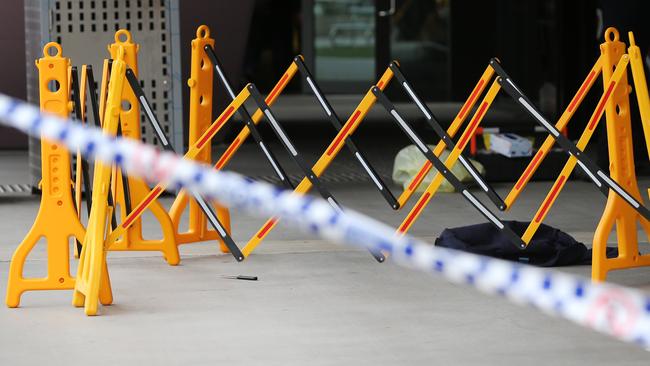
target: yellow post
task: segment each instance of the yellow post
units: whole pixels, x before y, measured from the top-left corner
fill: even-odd
[[[26,291],[37,290],[61,290],[74,288],[75,282],[70,273],[70,249],[71,239],[83,240],[85,231],[76,213],[71,190],[71,174],[70,154],[63,146],[41,139],[42,190],[41,201],[37,216],[31,229],[15,251],[10,264],[6,297],[6,303],[10,308],[19,306],[21,294]],[[62,56],[62,51],[59,44],[52,42],[45,45],[42,58],[35,62],[39,72],[39,93],[41,110],[64,117],[68,117],[71,109],[68,77],[69,59]],[[47,276],[43,278],[23,278],[24,263],[28,255],[41,238],[45,239],[47,246]]]
[[[616,194],[610,190],[606,206],[594,236],[593,245],[592,280],[597,282],[605,280],[608,272],[612,270],[630,268],[650,265],[650,255],[640,255],[638,249],[637,222],[642,223],[642,227],[648,231],[648,223],[627,203]],[[629,96],[630,88],[625,74],[618,87],[614,89],[612,96],[606,105],[606,118],[611,177],[640,202],[642,202],[636,179],[633,156]],[[607,88],[607,82],[612,76],[614,66],[626,51],[624,42],[619,41],[618,31],[613,28],[608,28],[605,33],[605,41],[600,47],[603,58],[603,79]],[[617,258],[607,259],[606,254],[607,240],[615,224],[619,254]]]
[[[197,29],[196,37],[191,43],[191,72],[188,84],[190,91],[189,132],[189,146],[193,146],[199,139],[212,123],[213,70],[204,50],[205,45],[214,46],[214,39],[210,38],[210,32],[208,26],[202,25]],[[177,245],[210,240],[220,240],[218,233],[213,229],[209,228],[205,215],[196,201],[185,194],[179,194],[173,203],[169,212],[172,221]],[[217,215],[219,220],[224,226],[227,232],[230,233],[230,216],[227,208],[217,206]],[[211,144],[206,144],[194,159],[207,164],[211,164]],[[181,232],[179,228],[183,213],[188,206],[188,231]],[[228,252],[227,246],[221,241],[220,246],[222,252]]]
[[[110,284],[106,262],[106,255],[105,238],[108,227],[109,217],[111,213],[108,207],[108,196],[112,173],[112,167],[97,160],[94,167],[92,206],[88,222],[87,232],[83,245],[78,268],[72,303],[76,307],[84,306],[86,315],[96,315],[98,310],[98,304],[101,288],[110,289]],[[124,59],[124,51],[123,47],[118,47],[114,58],[109,85],[108,95],[105,106],[105,113],[103,119],[103,129],[106,134],[115,135],[117,132],[122,105],[122,94],[124,85],[126,66]]]
[[[634,86],[642,122],[648,156],[650,159],[650,96],[648,92],[645,74],[645,67],[644,56],[641,52],[640,48],[635,44],[634,36],[632,32],[628,33],[630,45],[628,49],[628,53],[630,57],[630,69],[631,67],[634,82]]]
[[[181,261],[176,244],[172,222],[165,208],[157,201],[153,201],[147,207],[161,226],[162,238],[158,240],[147,240],[143,238],[142,229],[142,223],[139,217],[129,225],[125,235],[110,246],[109,250],[154,251],[161,251],[169,265],[176,265]],[[119,120],[124,137],[140,140],[141,136],[140,129],[140,120],[139,101],[127,83],[122,81],[121,102]],[[132,42],[131,34],[123,29],[116,32],[115,37],[115,42],[107,47],[112,59],[116,59],[120,50],[124,52],[124,63],[137,74],[137,54],[139,46]],[[142,202],[150,192],[148,186],[140,179],[129,177],[128,180],[131,202],[135,203]],[[127,216],[125,208],[125,193],[121,184],[115,184],[116,205],[119,204],[121,210],[120,214],[122,222],[126,222]],[[115,182],[121,182],[121,173],[118,168],[115,178]]]

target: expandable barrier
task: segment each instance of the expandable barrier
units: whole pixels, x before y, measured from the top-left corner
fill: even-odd
[[[364,98],[314,167],[314,171],[322,174],[340,150],[341,144],[351,136],[380,96],[384,97],[384,105],[400,127],[423,152],[428,160],[414,180],[398,199],[399,208],[405,203],[421,181],[442,153],[445,147],[454,145],[451,137],[458,131],[469,111],[473,106],[484,86],[492,76],[494,72],[491,68],[487,69],[474,91],[446,132],[440,127],[432,113],[415,93],[399,69],[398,63],[394,61],[389,66],[378,83],[370,89]],[[423,142],[399,115],[392,105],[383,95],[382,91],[396,74],[399,83],[418,106],[441,139],[432,153]],[[455,160],[447,167],[452,167],[458,157],[491,200],[501,209],[505,208],[503,202],[493,190],[470,164],[468,159],[461,156],[462,150],[485,113],[481,112],[480,118],[475,117],[468,128],[460,138],[459,146],[452,150],[452,155],[447,160]],[[438,165],[451,182],[458,183],[454,186],[462,192],[465,198],[514,242],[520,241],[519,246],[524,248],[525,244],[488,209],[477,200],[453,175],[447,168],[443,169],[443,165]],[[274,217],[265,224],[249,242],[243,250],[245,254],[255,249],[277,222]],[[483,108],[487,108],[497,94],[494,82]],[[311,188],[303,180],[295,192],[304,193]]]
[[[644,206],[635,176],[632,144],[627,67],[631,67],[646,140],[650,143],[650,105],[641,55],[631,32],[628,53],[616,30],[611,27],[606,31],[599,58],[556,124],[552,125],[516,85],[497,59],[492,60],[446,132],[421,98],[417,95],[395,61],[390,64],[376,85],[372,86],[343,125],[299,55],[265,99],[253,84],[248,84],[236,95],[216,55],[207,27],[201,26],[192,45],[192,74],[188,84],[191,89],[191,145],[184,158],[210,163],[210,141],[237,112],[246,125],[214,165],[216,170],[223,168],[250,134],[287,187],[294,187],[258,130],[257,124],[265,118],[283,146],[305,175],[293,192],[300,196],[315,187],[323,198],[338,212],[341,208],[319,178],[346,144],[393,209],[401,208],[433,166],[437,169],[436,175],[398,229],[398,234],[405,234],[437,191],[443,179],[447,179],[463,197],[518,247],[525,248],[548,213],[575,167],[579,166],[609,200],[594,237],[593,281],[602,281],[610,270],[650,265],[650,256],[638,252],[637,223],[650,234],[650,211]],[[167,187],[181,189],[179,182],[170,180],[165,170],[155,171],[157,186],[151,190],[141,179],[127,176],[119,155],[114,156],[115,166],[96,161],[91,188],[87,164],[78,145],[75,183],[70,185],[70,154],[56,144],[43,140],[43,194],[38,215],[32,228],[14,254],[10,268],[6,303],[11,307],[17,307],[24,290],[74,289],[73,305],[85,307],[86,315],[96,315],[99,303],[111,304],[112,296],[106,260],[106,250],[160,250],[172,266],[180,261],[176,239],[181,237],[184,243],[212,238],[220,239],[222,249],[241,261],[257,247],[278,221],[277,217],[270,219],[243,248],[239,248],[230,235],[228,210],[222,207],[215,211],[200,190],[181,191],[172,207],[174,222],[157,200]],[[99,104],[96,94],[92,69],[84,65],[80,81],[76,67],[70,67],[70,60],[61,56],[61,47],[53,42],[45,46],[43,57],[38,62],[42,110],[67,118],[73,109],[76,122],[86,122],[86,94],[90,95],[94,126],[101,126],[106,134],[138,140],[140,132],[139,104],[166,152],[174,151],[137,78],[137,47],[126,30],[115,33],[115,42],[108,47],[112,60],[104,63]],[[463,152],[501,89],[526,110],[549,135],[504,201],[471,164]],[[383,106],[397,125],[420,150],[428,160],[397,200],[350,138],[377,101]],[[272,112],[270,107],[297,72],[301,73],[323,110],[338,132],[314,166],[309,167]],[[570,157],[522,237],[512,231],[465,187],[450,170],[459,160],[490,200],[502,211],[512,206],[555,142]],[[404,119],[383,92],[394,76],[441,140],[432,150]],[[581,136],[575,144],[561,133],[601,73],[604,90]],[[610,161],[610,176],[583,153],[603,115],[606,115]],[[43,279],[25,279],[22,275],[25,259],[41,236],[48,240],[48,276]],[[214,70],[232,101],[210,126]],[[162,240],[142,239],[141,214],[149,208],[162,228]],[[80,260],[76,279],[69,274],[69,247],[71,237],[84,246],[77,246]],[[615,222],[620,256],[608,260],[605,255],[606,242]],[[82,182],[88,197],[89,219],[86,234],[80,221]],[[189,203],[191,218],[188,232],[178,232],[181,213]],[[452,139],[477,104],[476,111],[456,142]],[[381,252],[371,247],[372,255],[381,263],[391,251]],[[251,115],[243,104],[251,97],[257,110]],[[445,147],[452,150],[444,162],[438,159]],[[201,183],[205,172],[197,171],[192,179]],[[115,214],[119,205],[122,220],[118,226]],[[142,159],[135,168],[148,169]],[[92,147],[85,146],[86,152],[94,153]],[[75,220],[66,219],[71,213]]]
[[[253,98],[260,108],[252,117],[244,105],[240,105],[234,109],[240,113],[246,125],[244,128],[247,133],[240,132],[240,136],[236,138],[220,159],[215,168],[219,169],[228,162],[245,138],[250,134],[263,152],[279,176],[288,187],[292,187],[290,180],[263,140],[256,126],[265,114],[269,121],[272,129],[275,133],[284,147],[309,180],[316,186],[322,197],[335,207],[339,207],[334,198],[310,169],[282,128],[272,114],[266,100],[273,102],[280,93],[272,93],[264,100],[254,87],[250,86],[250,93]],[[214,42],[209,37],[209,29],[202,25],[197,31],[197,39],[194,40],[193,49],[202,44],[205,51],[205,56],[195,56],[196,64],[204,70],[207,62],[211,63],[228,94],[233,101],[237,98],[212,47]],[[313,81],[301,58],[297,57],[291,65],[289,70],[291,77],[282,78],[282,89],[295,74],[297,70],[301,70],[313,87],[315,95],[328,115],[333,116],[333,110]],[[243,260],[244,256],[239,255],[239,250],[233,240],[225,234],[222,238],[228,249],[239,260]],[[381,182],[376,173],[367,162],[365,163],[374,180]],[[176,200],[182,202],[187,199],[186,193],[181,192]],[[383,261],[383,256],[379,253],[372,253],[378,261]],[[109,241],[122,234],[118,231],[111,234]],[[140,101],[146,101],[145,94],[141,91],[139,97]],[[341,126],[338,117],[334,116],[333,124]],[[135,81],[131,83],[133,90],[139,89]],[[356,149],[356,155],[365,161],[360,152]],[[138,207],[134,212],[140,212],[142,207]],[[382,191],[390,193],[387,188]],[[171,210],[176,213],[173,205]],[[144,109],[150,111],[149,106]],[[386,185],[382,183],[382,189]],[[191,84],[196,85],[193,81]]]
[[[334,139],[312,168],[312,170],[316,176],[321,176],[342,148],[347,137],[354,132],[375,102],[377,100],[370,89],[364,97],[355,110],[340,130]],[[279,220],[279,218],[275,217],[266,221],[262,228],[255,234],[243,248],[242,251],[247,257],[257,247]],[[307,193],[313,186],[312,181],[304,177],[293,192],[301,195]],[[388,69],[383,74],[376,86],[383,90],[392,78],[394,74]],[[383,255],[379,256],[375,253],[375,258],[379,261],[383,261]],[[284,82],[285,76],[281,80],[281,87],[285,86]],[[277,88],[277,84],[270,95],[271,96]]]
[[[341,130],[341,123],[331,106],[317,85],[303,61],[302,56],[296,56],[288,69],[297,69],[305,79],[311,87],[313,94],[332,123],[337,130]],[[347,146],[360,162],[366,171],[373,180],[384,197],[394,209],[397,209],[396,200],[388,188],[370,164],[358,149],[352,140],[348,140]],[[206,45],[204,49],[225,88],[233,100],[235,96],[232,87],[214,50],[210,45]],[[261,119],[261,114],[255,113],[252,118],[250,114],[243,105],[240,111],[246,124],[245,128],[250,132],[257,144],[265,150],[265,146],[257,129],[256,125]],[[332,204],[332,206],[338,208],[338,204],[333,199],[323,187],[319,180],[307,166],[306,162],[301,162],[297,161],[308,179],[316,186],[322,197]],[[288,149],[291,155],[295,156],[295,150],[290,149],[291,143],[286,136],[279,128],[274,126],[274,130],[278,136]],[[296,73],[294,70],[288,78],[283,77],[280,82],[284,85],[288,84]],[[383,254],[379,253],[370,253],[380,262],[385,260]],[[242,137],[242,140],[235,139],[231,145],[239,144],[246,137]],[[259,104],[263,102],[261,95],[254,95],[257,99]],[[228,154],[229,148],[224,154]]]
[[[458,191],[467,199],[469,203],[494,224],[496,228],[520,247],[525,247],[525,243],[520,240],[518,236],[493,213],[478,200],[453,173],[451,169],[455,161],[448,165],[442,162],[401,116],[394,105],[379,88],[375,87],[371,89],[376,98],[391,116],[394,121],[436,169]],[[457,148],[451,137],[442,128],[426,105],[416,94],[395,62],[388,65],[402,88],[409,94],[411,98],[418,106],[433,130],[439,135],[442,144],[452,150],[447,160],[457,158],[492,201],[501,210],[505,210],[505,204],[494,190],[482,177],[475,167],[470,163],[469,159],[463,156],[462,148]],[[465,144],[466,140],[461,137],[461,143]]]
[[[397,232],[404,233],[409,229],[433,196],[442,182],[443,177],[456,182],[455,186],[469,202],[520,248],[526,248],[576,164],[580,166],[592,179],[601,192],[607,195],[610,189],[647,220],[649,213],[645,207],[614,180],[601,170],[588,158],[582,152],[602,116],[611,91],[616,88],[624,74],[629,59],[626,55],[617,60],[618,65],[591,118],[583,135],[576,146],[560,133],[566,125],[589,88],[593,85],[595,73],[593,69],[556,126],[552,126],[533,105],[514,83],[496,59],[491,60],[486,71],[450,127],[452,132],[459,127],[482,93],[487,83],[496,74],[492,84],[456,145],[452,146],[451,139],[441,128],[432,127],[442,137],[436,154],[429,149],[399,115],[390,102],[386,99],[381,90],[390,79],[378,84],[370,90],[377,97],[382,97],[383,103],[394,119],[414,143],[419,146],[428,159],[424,165],[400,198],[399,203],[405,202],[421,182],[432,166],[436,166],[439,171],[411,211],[400,226]],[[546,154],[553,142],[557,141],[561,148],[570,155],[570,160],[546,198],[522,238],[512,232],[490,211],[482,204],[450,174],[449,170],[458,160],[465,161],[461,154],[469,140],[473,136],[494,99],[501,88],[528,112],[550,136],[524,173],[509,196],[509,200],[502,202],[496,193],[475,174],[471,174],[494,203],[503,210],[512,204]],[[367,112],[358,107],[344,127],[345,135],[339,135],[334,141],[343,141],[352,134]],[[275,225],[277,220],[273,218],[268,221],[249,242],[243,250],[246,255],[254,249]],[[431,122],[430,114],[405,81],[401,81],[404,88],[418,105],[428,121]],[[453,149],[444,164],[436,164],[437,157],[446,146]],[[324,170],[330,155],[328,150],[314,166],[314,171],[319,172],[319,166]],[[295,191],[304,194],[310,187],[303,181]],[[398,69],[397,63],[393,63],[389,68],[391,75]],[[375,102],[366,95],[368,110]],[[594,67],[595,69],[603,62],[599,59]],[[474,171],[469,167],[470,174]]]
[[[342,128],[342,123],[336,112],[332,107],[327,98],[323,93],[305,63],[302,55],[298,55],[294,59],[272,91],[266,99],[267,103],[270,107],[281,94],[285,86],[289,84],[298,72],[310,87],[311,91],[334,128],[338,131]],[[359,149],[351,138],[347,138],[345,143],[349,150],[361,165],[366,173],[380,192],[388,204],[394,209],[399,209],[399,205],[389,188],[365,156]],[[204,49],[214,68],[217,72],[222,83],[225,87],[231,97],[234,97],[231,84],[228,79],[214,50],[212,45],[205,45]],[[243,135],[243,131],[248,129],[247,125],[242,130],[237,138],[231,144],[222,157],[223,167],[230,157],[230,152],[238,147],[248,135]],[[261,118],[261,114],[257,112],[250,118],[254,124],[258,124]]]
[[[243,104],[250,96],[261,109],[268,120],[272,128],[286,149],[312,182],[318,186],[321,193],[333,206],[338,207],[336,201],[310,170],[304,160],[277,121],[272,112],[253,84],[248,84],[219,117],[187,152],[185,157],[191,159],[195,157],[237,111],[243,108]],[[121,225],[109,234],[106,245],[110,248],[116,240],[122,236],[130,223],[139,218],[146,207],[161,194],[165,187],[164,183],[159,183],[123,221]],[[218,231],[230,252],[238,261],[244,260],[244,256],[230,236],[225,231]],[[249,119],[247,126],[260,140],[261,138],[254,125]],[[145,107],[151,120],[156,120],[149,108]],[[148,103],[143,93],[139,98],[140,102]],[[136,89],[137,80],[130,86]],[[128,69],[124,75],[129,76]],[[217,219],[212,214],[211,219]]]
[[[598,70],[592,70],[556,126],[551,125],[520,90],[495,59],[490,62],[490,67],[493,68],[498,77],[493,83],[494,95],[501,86],[516,102],[524,107],[528,112],[550,135],[531,162],[506,200],[508,206],[512,204],[546,154],[554,142],[558,142],[559,146],[571,157],[567,163],[521,239],[528,244],[545,217],[576,164],[584,170],[603,194],[609,195],[610,191],[622,200],[621,202],[634,210],[646,220],[650,214],[640,201],[640,196],[635,193],[634,198],[629,192],[638,191],[635,184],[625,184],[626,188],[622,187],[616,180],[600,170],[594,162],[582,153],[602,116],[608,103],[614,103],[609,99],[616,87],[627,89],[627,83],[625,78],[629,57],[621,52],[617,58],[610,57],[609,66],[603,66],[603,75],[606,79],[604,91],[577,145],[569,141],[560,131],[566,124],[593,83]],[[442,174],[438,173],[434,178],[398,230],[401,234],[407,231],[432,197],[442,181]],[[489,91],[469,126],[478,125],[489,105],[485,100],[490,98]],[[609,35],[617,31],[608,28],[605,44],[601,47],[604,53],[593,68],[599,68],[604,65],[605,51],[614,40]],[[629,101],[618,101],[619,108],[629,110]],[[455,163],[453,149],[447,161],[451,160],[451,164]],[[460,142],[455,150],[461,150],[465,147]],[[461,138],[473,135],[473,131],[468,135]],[[522,241],[514,241],[515,245]]]
[[[154,148],[130,139],[114,139],[98,131],[79,125],[64,122],[59,118],[40,115],[37,109],[0,94],[0,120],[35,136],[40,134],[63,143],[71,150],[80,149],[82,153],[107,166],[118,163],[131,175],[145,178],[152,183],[164,179],[172,186],[183,187],[219,201],[228,206],[243,209],[252,214],[280,215],[297,227],[333,241],[389,252],[395,262],[403,266],[440,275],[451,282],[471,286],[484,293],[498,295],[520,305],[525,305],[568,320],[585,327],[646,348],[650,345],[650,298],[644,292],[610,284],[591,284],[587,279],[572,275],[442,248],[437,248],[409,237],[393,235],[393,229],[377,221],[350,210],[341,213],[322,200],[299,196],[259,182],[254,182],[236,174],[219,172],[167,153],[160,153]],[[119,114],[117,106],[109,101],[109,110],[115,110],[114,117]]]

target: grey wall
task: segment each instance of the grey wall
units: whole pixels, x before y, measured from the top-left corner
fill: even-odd
[[[3,54],[0,58],[0,92],[6,94],[22,99],[26,99],[26,80],[25,75],[26,65],[34,66],[33,62],[26,64],[25,53],[24,8],[23,0],[11,0],[2,2],[2,9],[0,12],[0,50],[3,50]],[[0,127],[0,149],[27,149],[27,139],[24,134],[19,133],[12,129]]]
[[[180,4],[181,58],[182,68],[180,77],[185,81],[189,75],[190,43],[198,26],[204,24],[209,26],[216,43],[216,50],[231,80],[235,83],[241,79],[242,66],[248,35],[254,0],[228,1],[193,0],[181,0]],[[6,51],[5,56],[0,58],[0,92],[26,100],[26,67],[33,67],[33,60],[26,60],[25,51],[24,0],[19,0],[2,1],[2,11],[0,11],[0,48]],[[27,148],[27,137],[12,130],[0,127],[0,149]],[[221,86],[215,83],[215,114],[227,104],[227,98]],[[183,87],[183,105],[187,105],[188,89]],[[183,119],[187,120],[187,113],[184,113]]]

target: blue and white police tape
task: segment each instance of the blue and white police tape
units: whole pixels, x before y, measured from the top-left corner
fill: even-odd
[[[451,282],[472,286],[484,293],[500,295],[516,303],[534,307],[546,313],[564,318],[591,329],[646,348],[650,347],[650,296],[638,290],[610,284],[594,284],[585,278],[553,271],[431,246],[407,236],[396,236],[393,228],[351,210],[340,212],[334,209],[325,201],[307,196],[300,196],[264,183],[254,182],[237,174],[217,171],[167,152],[160,152],[153,147],[131,140],[104,135],[101,130],[80,125],[54,116],[43,114],[35,107],[0,94],[0,121],[36,137],[40,136],[63,144],[72,151],[80,150],[88,158],[119,165],[131,175],[143,178],[153,183],[166,182],[172,189],[187,188],[219,201],[226,206],[241,208],[254,215],[260,216],[275,215],[295,226],[332,241],[389,252],[394,261],[403,266],[441,275]]]

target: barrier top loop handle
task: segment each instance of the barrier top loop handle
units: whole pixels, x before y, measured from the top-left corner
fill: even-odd
[[[210,30],[208,26],[204,25],[200,25],[197,29],[196,33],[196,37],[199,38],[208,38],[210,35]]]
[[[61,57],[62,52],[62,48],[61,47],[58,43],[54,42],[49,42],[44,46],[43,51],[43,55],[45,58],[52,57]]]
[[[120,29],[115,33],[115,37],[114,38],[116,43],[132,43],[131,33],[127,30],[125,29]]]
[[[619,34],[617,29],[613,27],[610,27],[606,29],[605,33],[605,37],[604,37],[606,42],[615,42],[619,41]]]

